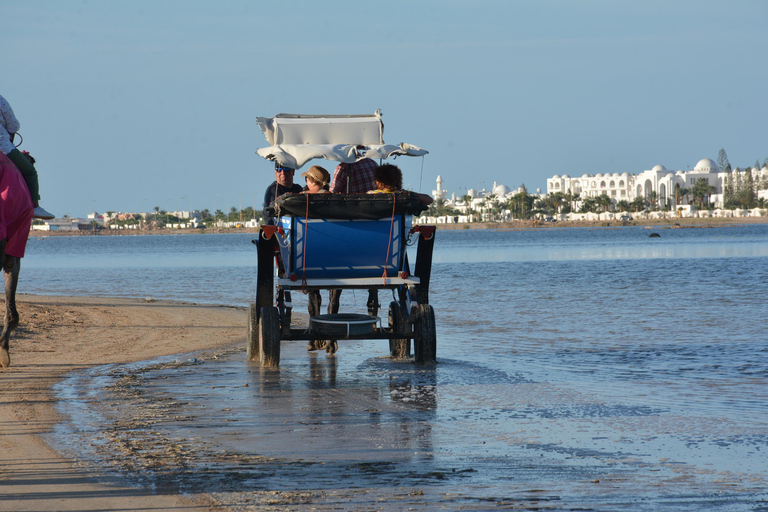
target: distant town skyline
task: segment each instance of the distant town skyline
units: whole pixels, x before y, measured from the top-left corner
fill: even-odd
[[[271,164],[254,153],[266,144],[255,119],[280,113],[317,114],[383,113],[386,143],[410,142],[431,152],[423,161],[397,161],[411,185],[429,193],[438,174],[449,189],[489,187],[493,181],[544,189],[546,177],[556,174],[638,171],[658,165],[683,170],[725,147],[732,162],[747,166],[766,156],[764,123],[768,115],[768,69],[761,64],[768,53],[768,2],[695,0],[634,2],[543,0],[532,2],[445,2],[434,0],[393,4],[395,8],[351,0],[264,2],[177,0],[84,3],[80,0],[37,0],[3,3],[4,67],[20,71],[4,82],[0,93],[10,102],[21,123],[22,147],[36,157],[43,206],[56,215],[84,216],[89,210],[148,210],[157,205],[171,209],[212,207],[218,193],[217,206],[254,200],[274,180]]]

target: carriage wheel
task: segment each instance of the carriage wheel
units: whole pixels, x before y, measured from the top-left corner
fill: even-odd
[[[278,309],[272,306],[262,307],[260,322],[258,325],[259,345],[260,361],[262,366],[267,367],[278,367],[280,359],[280,319]]]
[[[434,364],[436,361],[436,326],[434,310],[430,304],[420,304],[418,307],[418,319],[414,325],[414,343],[415,361],[420,364]]]
[[[257,307],[255,302],[251,302],[248,307],[247,328],[246,347],[247,345],[247,356],[249,360],[254,360],[259,359],[259,347]]]
[[[389,306],[389,326],[393,333],[401,333],[407,328],[406,320],[402,310],[397,301],[392,301]],[[393,358],[399,359],[403,359],[410,356],[410,338],[389,339],[390,353]]]

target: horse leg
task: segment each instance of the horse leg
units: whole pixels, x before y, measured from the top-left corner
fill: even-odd
[[[4,280],[6,299],[6,309],[3,332],[0,336],[1,343],[0,348],[0,367],[8,367],[10,363],[9,347],[10,333],[19,324],[19,316],[16,305],[16,293],[20,268],[20,258],[4,255],[4,240],[2,246],[2,252],[5,257],[3,266],[4,274]]]

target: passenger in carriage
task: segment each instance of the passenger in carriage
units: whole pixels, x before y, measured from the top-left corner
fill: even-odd
[[[306,186],[303,194],[327,194],[330,180],[330,175],[327,170],[320,166],[314,166],[302,174],[306,181]],[[320,310],[322,302],[321,295],[319,290],[310,290],[308,293],[308,312],[311,317],[320,315]],[[313,340],[308,343],[308,350],[318,350],[323,348],[327,348],[328,342],[317,340]]]
[[[375,188],[374,171],[378,166],[375,161],[369,158],[364,158],[352,163],[340,163],[337,167],[330,185],[330,192],[335,193],[363,194]],[[315,340],[308,343],[307,351],[326,349],[326,353],[333,354],[337,349],[337,342],[333,340],[326,341],[322,340]],[[342,289],[329,289],[329,297],[328,314],[338,314]],[[379,307],[378,294],[376,289],[368,290],[367,308],[370,315],[377,316]],[[317,298],[317,315],[320,310],[320,299],[318,293]],[[310,315],[312,315],[312,303],[313,295],[310,295]]]
[[[375,161],[369,158],[364,158],[352,163],[340,163],[337,167],[330,185],[330,191],[333,193],[345,193],[358,194],[365,193],[375,188],[374,171],[378,166]]]
[[[287,193],[301,193],[304,189],[299,185],[294,183],[293,179],[295,171],[293,168],[283,166],[275,162],[275,180],[267,189],[265,193],[263,207],[264,208],[263,215],[265,225],[274,225],[274,218],[267,213],[267,208],[279,197]]]
[[[306,186],[303,193],[317,194],[320,193],[329,193],[330,175],[327,170],[320,166],[314,166],[302,174],[306,181]]]
[[[383,164],[374,170],[375,189],[368,191],[369,194],[384,193],[394,193],[402,190],[402,171],[396,166],[392,164]],[[430,195],[409,191],[413,194],[417,196],[422,204],[429,205],[434,201]]]

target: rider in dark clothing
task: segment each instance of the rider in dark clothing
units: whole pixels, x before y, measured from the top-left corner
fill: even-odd
[[[294,169],[282,166],[276,163],[275,170],[275,180],[267,189],[265,193],[263,206],[264,210],[264,225],[270,225],[274,224],[274,218],[267,213],[267,209],[277,198],[286,193],[301,193],[303,189],[300,185],[294,183],[293,179],[295,171]]]

